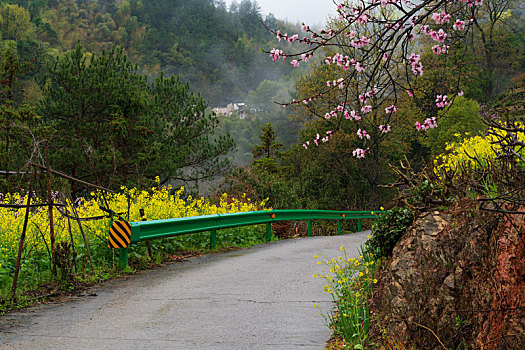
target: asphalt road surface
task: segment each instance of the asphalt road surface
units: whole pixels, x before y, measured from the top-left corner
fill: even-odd
[[[340,255],[339,247],[344,246],[349,256],[357,257],[357,248],[366,240],[367,232],[341,236],[305,238],[281,241],[223,254],[215,254],[192,259],[103,284],[88,291],[82,296],[72,297],[68,302],[43,305],[0,317],[0,349],[172,349],[179,350],[205,349],[220,350],[247,349],[290,350],[294,349],[323,350],[330,334],[323,317],[313,305],[318,303],[325,312],[331,308],[331,296],[322,290],[326,282],[320,278],[312,278],[313,274],[328,273],[326,265],[317,265],[314,254],[331,258]]]

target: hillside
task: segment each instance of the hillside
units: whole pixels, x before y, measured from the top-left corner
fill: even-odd
[[[291,67],[285,63],[273,64],[260,49],[269,47],[273,38],[261,23],[262,17],[257,1],[243,0],[239,5],[227,8],[224,2],[208,0],[26,0],[1,1],[0,5],[15,4],[27,10],[30,15],[30,24],[19,26],[26,28],[22,34],[9,32],[8,28],[2,28],[2,40],[16,40],[19,52],[28,60],[36,62],[34,75],[41,74],[45,67],[45,60],[74,48],[78,41],[92,53],[110,49],[113,45],[122,46],[132,62],[138,65],[141,71],[149,76],[157,76],[162,70],[167,75],[179,75],[182,81],[190,82],[192,89],[199,92],[212,106],[246,99],[248,91],[254,90],[263,79],[278,80],[285,73],[289,73]],[[263,19],[266,26],[285,28],[291,25],[278,21],[272,14]],[[23,10],[11,9],[12,16],[19,18],[24,16]]]

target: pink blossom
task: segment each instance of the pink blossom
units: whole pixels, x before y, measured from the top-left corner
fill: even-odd
[[[290,62],[294,67],[298,67],[299,66],[299,62],[298,60],[294,60]]]
[[[421,130],[426,131],[429,129],[436,128],[437,126],[437,120],[434,116],[433,118],[427,118],[424,122],[423,124],[416,122],[416,128],[418,131]]]
[[[412,66],[412,70],[415,75],[423,75],[422,64],[420,61],[420,55],[415,55],[417,54],[412,53],[408,60],[411,64]]]
[[[360,148],[358,148],[353,151],[353,156],[359,159],[360,158],[365,158],[365,154],[368,149],[366,151]]]
[[[406,90],[406,92],[410,97],[414,97],[414,95],[410,90]]]
[[[462,97],[464,94],[464,92],[462,91],[460,91],[456,94],[460,97]]]
[[[273,48],[270,52],[270,56],[274,62],[280,58],[278,57],[283,57],[283,60],[286,56],[285,57],[284,52],[281,50]]]
[[[438,42],[443,43],[445,40],[447,36],[447,34],[442,30],[444,29],[440,29],[438,32],[434,31],[431,32],[430,35],[432,39]]]
[[[368,20],[368,15],[364,14],[363,14],[357,18],[357,23],[361,24],[365,24]]]
[[[449,106],[451,103],[451,101],[449,100],[447,95],[437,95],[435,102],[436,102],[436,106],[440,108],[444,108],[445,106]]]
[[[368,113],[372,111],[372,106],[370,105],[366,105],[362,107],[361,110],[362,113]]]
[[[413,64],[419,62],[420,60],[420,55],[418,55],[414,53],[413,52],[409,58],[409,62]]]
[[[390,106],[385,109],[385,113],[389,114],[392,113],[396,112],[396,108],[395,105],[392,105]]]
[[[388,125],[381,125],[380,124],[379,129],[382,133],[386,133],[385,134],[391,131],[391,126],[387,124]]]
[[[444,12],[440,12],[442,13],[434,13],[432,14],[432,18],[436,23],[437,24],[444,24],[449,22],[451,15]]]
[[[453,25],[453,29],[459,31],[463,31],[465,28],[465,22],[461,20],[457,19]]]
[[[371,135],[366,132],[366,130],[358,129],[357,134],[358,135],[360,139],[367,138],[365,139],[370,139]]]
[[[437,126],[437,120],[434,116],[433,118],[428,118],[425,120],[423,126],[422,124],[422,129],[426,130],[434,128],[438,127]]]

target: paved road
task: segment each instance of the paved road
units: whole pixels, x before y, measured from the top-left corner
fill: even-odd
[[[313,304],[319,304],[327,311],[330,307],[330,295],[322,291],[325,282],[319,278],[313,278],[312,274],[328,272],[326,266],[316,265],[313,255],[337,257],[342,244],[350,255],[357,256],[357,247],[365,241],[367,232],[342,236],[306,238],[276,242],[239,251],[196,258],[119,280],[109,282],[90,291],[83,297],[74,297],[67,303],[42,306],[0,317],[0,349],[193,349],[242,350],[261,349],[276,350],[309,349],[322,350],[330,335],[323,318]]]

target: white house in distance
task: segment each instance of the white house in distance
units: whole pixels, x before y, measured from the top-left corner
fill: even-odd
[[[234,103],[232,102],[225,107],[223,106],[214,107],[213,110],[216,114],[218,116],[231,116],[233,112],[237,111],[238,115],[240,119],[245,119],[246,117],[246,104],[244,103]]]

